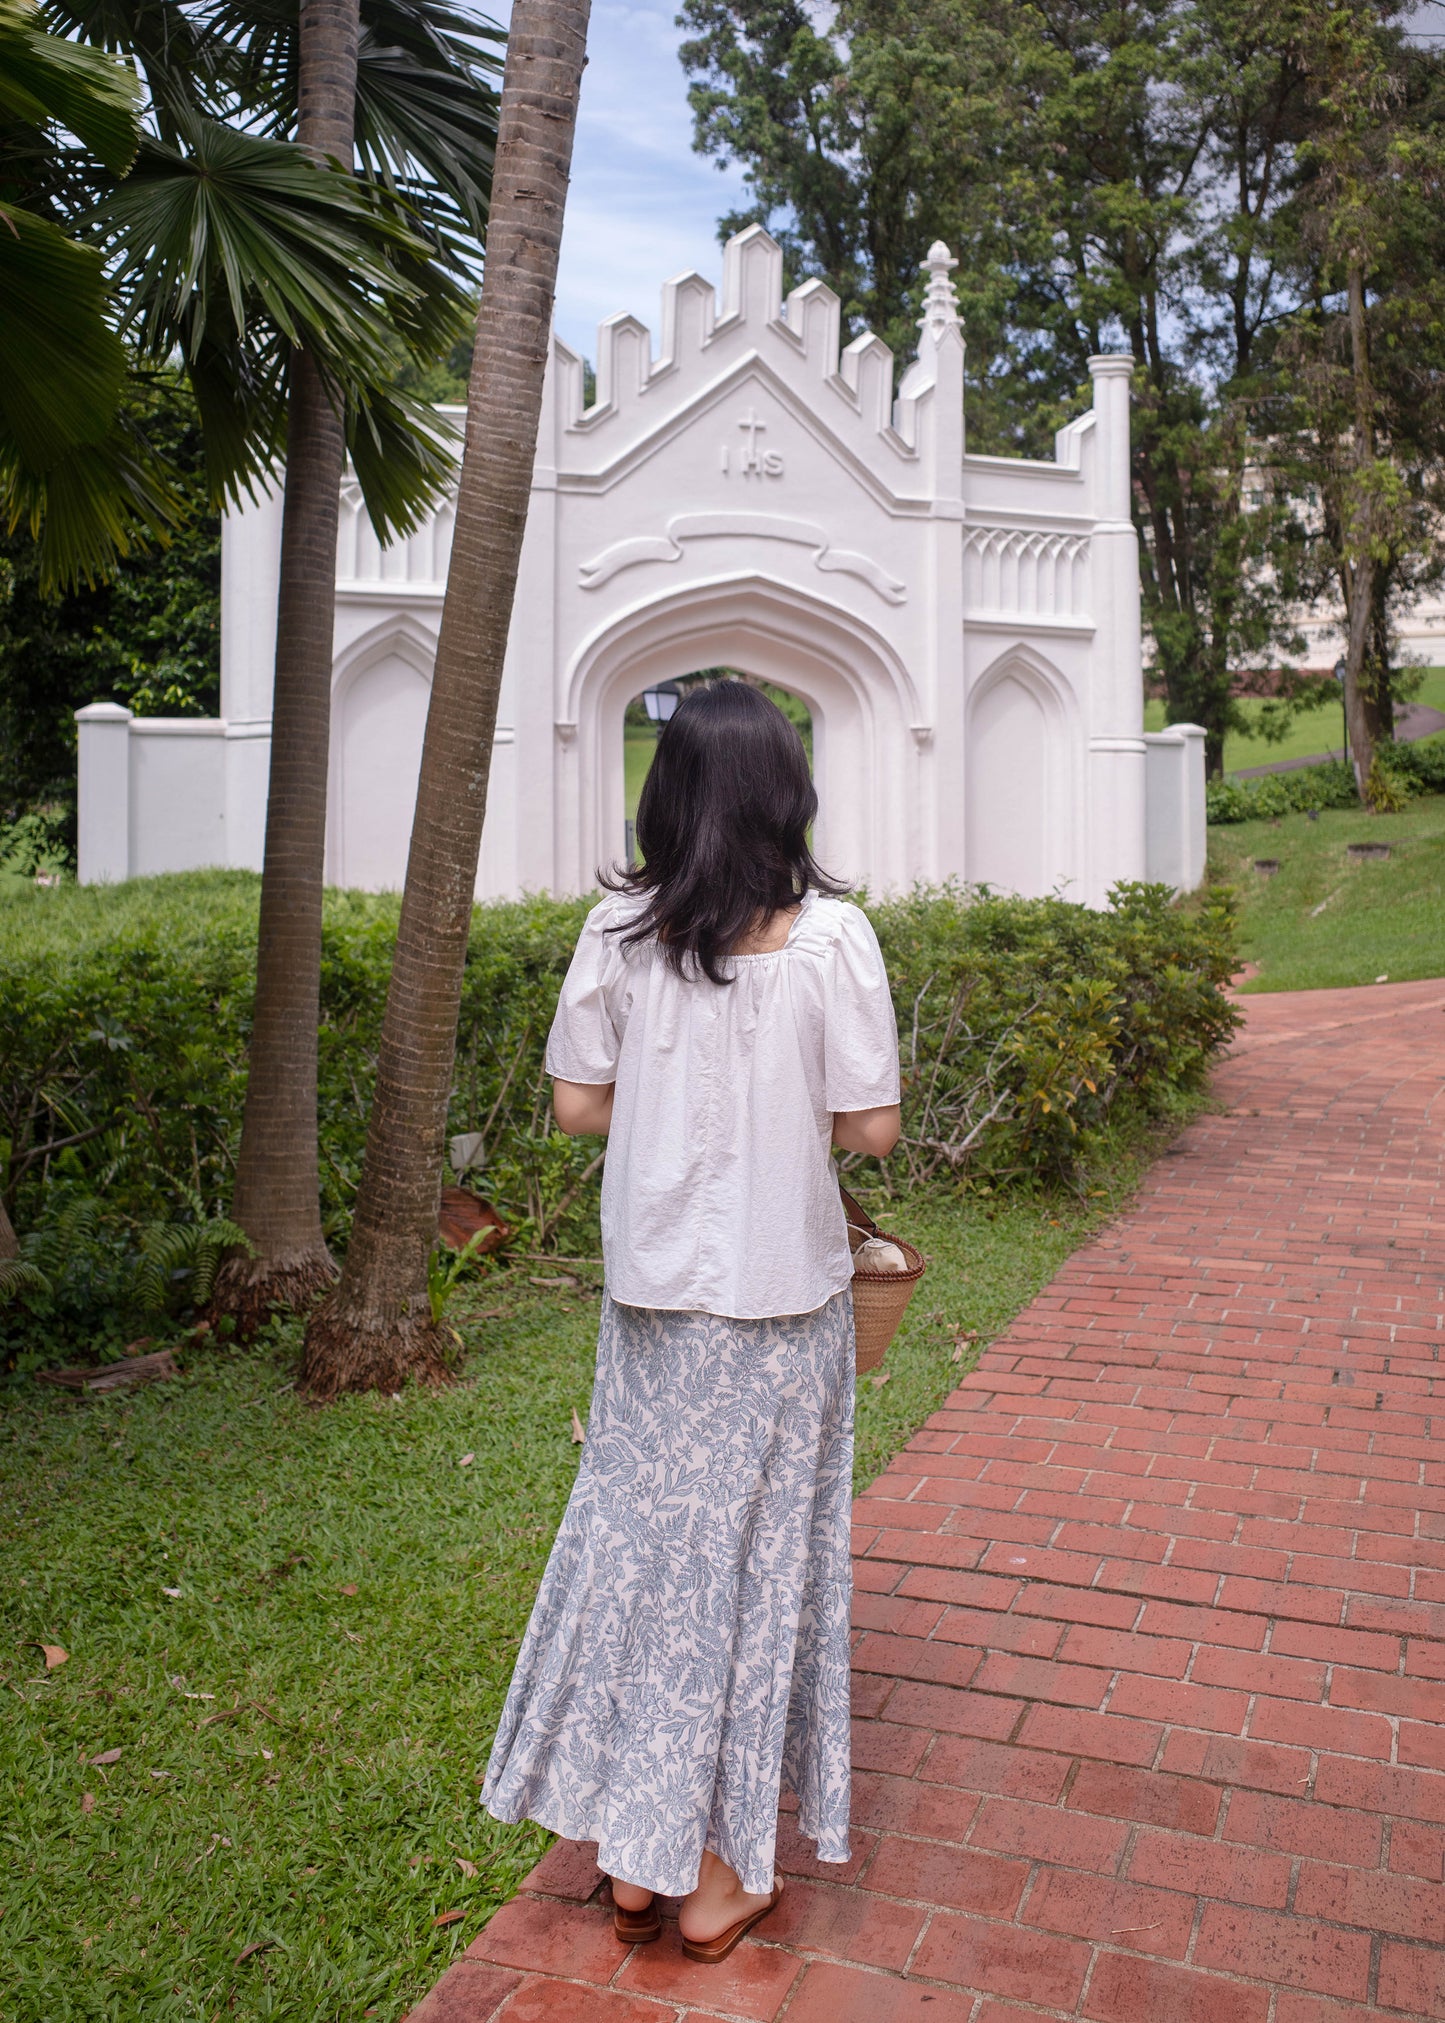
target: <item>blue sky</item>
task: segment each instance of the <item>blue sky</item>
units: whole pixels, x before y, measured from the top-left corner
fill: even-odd
[[[559,278],[556,320],[560,335],[588,358],[596,357],[595,326],[609,314],[629,310],[657,332],[660,285],[676,274],[694,268],[716,282],[721,279],[716,219],[745,200],[741,176],[694,153],[685,78],[676,53],[683,36],[674,24],[678,0],[594,0]],[[1412,17],[1415,32],[1445,40],[1445,3],[1425,0]],[[505,22],[511,6],[479,0],[479,10]]]
[[[635,313],[656,332],[662,282],[691,267],[720,282],[721,263],[716,227],[718,217],[744,200],[741,176],[693,153],[685,76],[675,53],[683,35],[674,25],[677,3],[656,5],[646,0],[594,0],[558,283],[557,328],[566,341],[592,359],[597,322],[619,310]],[[488,8],[483,0],[479,10],[505,21],[509,7]]]

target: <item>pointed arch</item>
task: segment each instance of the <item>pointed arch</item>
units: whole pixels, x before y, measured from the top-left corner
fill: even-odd
[[[846,878],[868,877],[876,890],[905,885],[915,875],[924,843],[919,752],[928,735],[911,675],[890,644],[847,610],[759,571],[691,582],[681,590],[633,604],[582,643],[562,677],[556,727],[559,765],[557,864],[586,890],[599,864],[616,860],[623,843],[622,723],[626,703],[645,686],[709,666],[728,666],[770,680],[802,697],[813,716],[814,770],[821,802],[815,842],[821,861]]]
[[[967,700],[965,723],[965,867],[968,880],[1032,898],[1059,891],[1079,898],[1082,849],[1083,742],[1074,690],[1057,668],[1036,650],[1020,642],[1005,649],[972,683]]]
[[[331,883],[367,890],[399,890],[403,883],[436,647],[435,634],[414,615],[394,613],[357,639],[337,659],[333,670],[331,737],[327,821],[327,877]]]

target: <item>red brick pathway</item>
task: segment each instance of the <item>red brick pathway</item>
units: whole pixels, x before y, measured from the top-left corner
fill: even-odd
[[[720,1969],[686,1964],[674,1936],[624,1954],[612,1939],[591,1850],[559,1843],[414,2015],[414,2023],[692,2023],[720,2017],[770,2023],[1020,2023],[1040,2018],[1146,2023],[1363,2023],[1367,2017],[1445,2018],[1445,1422],[1433,1415],[1445,1305],[1445,1209],[1440,1202],[1445,983],[1247,999],[1248,1028],[1216,1083],[1229,1112],[1199,1121],[1155,1167],[1133,1212],[1076,1255],[857,1505],[856,1852],[847,1870],[817,1868],[784,1832],[785,1906]]]

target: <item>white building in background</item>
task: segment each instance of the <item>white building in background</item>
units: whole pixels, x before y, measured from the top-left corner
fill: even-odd
[[[627,314],[600,327],[594,404],[585,406],[583,360],[554,341],[504,681],[478,882],[479,897],[586,890],[624,848],[623,710],[644,687],[709,666],[732,666],[796,692],[813,714],[820,861],[877,892],[950,877],[1100,905],[1116,880],[1149,877],[1192,889],[1204,864],[1203,732],[1143,733],[1138,560],[1129,502],[1129,358],[1092,359],[1093,409],[1059,433],[1053,462],[969,455],[964,446],[964,345],[945,247],[932,248],[918,352],[895,394],[893,354],[868,334],[841,349],[839,301],[818,281],[782,296],[782,252],[760,227],[727,243],[721,297],[695,273],[666,284],[659,341]],[[80,711],[80,876],[89,882],[205,865],[260,866],[264,822],[280,523],[278,499],[228,516],[223,542],[221,719],[143,720],[105,703]],[[350,481],[343,492],[338,564],[327,876],[335,884],[381,890],[402,882],[451,532],[451,507],[384,552]]]

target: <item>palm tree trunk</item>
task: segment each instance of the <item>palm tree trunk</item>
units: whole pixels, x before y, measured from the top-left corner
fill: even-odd
[[[255,1256],[229,1259],[218,1275],[213,1304],[247,1333],[276,1308],[303,1309],[336,1277],[320,1220],[317,1126],[319,986],[339,494],[346,460],[344,421],[312,357],[298,348],[291,361],[269,786],[249,1071],[232,1215],[253,1241]],[[349,168],[353,162],[359,14],[358,0],[302,0],[300,11],[298,143]]]
[[[511,16],[485,265],[451,560],[431,695],[401,916],[359,1195],[341,1283],[309,1321],[301,1384],[318,1398],[371,1387],[394,1389],[409,1375],[439,1383],[449,1376],[441,1332],[430,1317],[425,1267],[436,1238],[444,1138],[495,720],[530,490],[589,7],[588,0],[517,0]]]
[[[19,1255],[19,1245],[3,1199],[0,1199],[0,1261],[12,1259]]]

